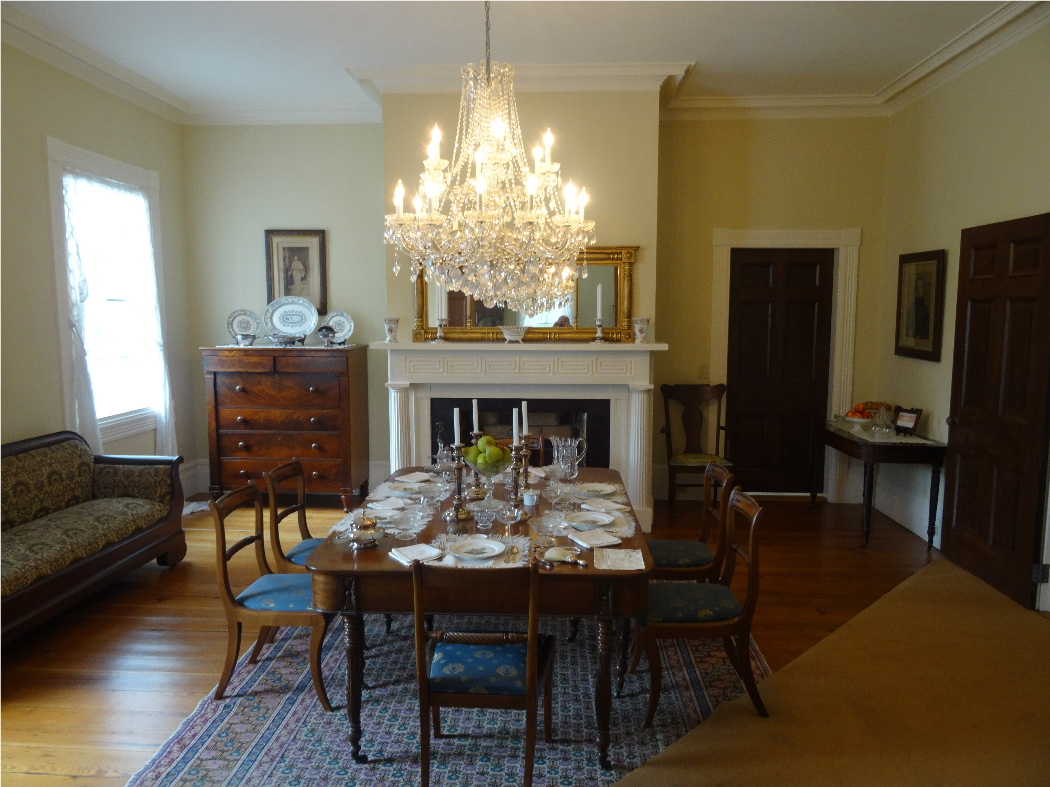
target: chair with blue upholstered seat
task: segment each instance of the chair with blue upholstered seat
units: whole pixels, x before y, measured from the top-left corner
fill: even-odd
[[[728,464],[727,459],[720,453],[725,451],[723,436],[726,427],[721,423],[722,403],[726,390],[726,384],[711,385],[703,384],[662,384],[660,389],[663,396],[665,424],[660,430],[665,436],[666,452],[668,467],[668,501],[675,503],[677,487],[699,487],[703,485],[702,479],[694,483],[679,481],[679,475],[702,475],[709,463]],[[711,403],[715,403],[715,439],[713,452],[704,451],[704,411]],[[676,450],[675,442],[684,437],[681,450]],[[678,413],[680,417],[676,419],[672,413]]]
[[[650,578],[656,580],[683,580],[708,581],[717,577],[727,549],[727,539],[724,530],[727,514],[729,491],[733,488],[735,477],[724,465],[711,463],[706,467],[704,479],[704,499],[696,539],[652,539],[647,542],[654,564]],[[707,544],[712,529],[717,540],[714,551]]]
[[[726,531],[730,539],[726,557],[716,581],[708,583],[653,582],[649,584],[647,615],[637,634],[631,666],[633,672],[644,649],[650,665],[650,694],[645,726],[651,726],[657,708],[662,682],[662,665],[657,641],[663,639],[694,639],[721,638],[728,657],[760,716],[767,717],[768,713],[759,694],[750,660],[750,630],[759,592],[759,536],[763,510],[755,500],[736,487],[729,496]],[[746,568],[745,588],[740,597],[730,590],[738,558]],[[735,536],[737,528],[745,524],[747,532],[746,542],[739,543]]]
[[[219,592],[227,620],[229,637],[226,660],[214,696],[216,700],[222,699],[232,674],[240,649],[244,624],[259,626],[260,632],[248,662],[255,663],[263,647],[272,640],[273,633],[280,627],[309,627],[311,631],[309,658],[314,687],[321,704],[326,711],[332,710],[323,682],[321,670],[321,648],[331,617],[312,609],[312,577],[304,573],[273,573],[267,563],[264,545],[262,496],[254,482],[232,491],[209,504],[215,526]],[[230,560],[247,547],[253,548],[259,578],[238,593],[234,591],[230,577]],[[254,515],[254,532],[227,546],[227,521],[233,511],[251,505]]]
[[[420,727],[421,784],[429,786],[431,729],[436,737],[441,737],[440,711],[441,707],[525,710],[525,786],[532,783],[539,695],[544,694],[544,740],[552,743],[552,696],[554,637],[539,634],[539,591],[538,566],[491,569],[434,566],[417,562],[413,564],[414,624]],[[428,630],[426,619],[432,612],[447,608],[450,601],[467,596],[498,599],[498,613],[527,615],[527,633]],[[486,593],[487,583],[499,590]]]
[[[325,540],[312,537],[306,521],[306,481],[304,469],[301,460],[293,460],[262,474],[268,497],[270,543],[277,571],[284,573],[306,573],[305,563],[311,552]],[[301,541],[286,552],[281,542],[280,523],[292,514],[296,515]],[[294,502],[282,508],[278,495],[294,490]]]

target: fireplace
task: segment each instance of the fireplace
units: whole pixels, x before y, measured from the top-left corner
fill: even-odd
[[[609,467],[610,430],[609,401],[605,399],[528,399],[529,426],[536,443],[530,459],[533,466],[549,464],[552,456],[550,437],[583,437],[587,442],[587,452],[581,466],[598,467]],[[462,434],[459,439],[467,445],[470,439],[472,399],[444,398],[432,398],[431,403],[431,447],[435,452],[439,440],[446,445],[453,439],[453,408],[460,408]],[[500,398],[478,398],[479,430],[497,439],[512,438],[511,420],[514,409],[522,406],[522,399]]]
[[[600,444],[608,454],[600,464],[619,471],[643,529],[648,531],[652,518],[652,352],[667,350],[667,344],[543,343],[508,344],[479,342],[376,343],[370,349],[387,352],[391,470],[428,463],[436,442],[435,422],[443,423],[446,436],[451,437],[451,407],[460,406],[461,425],[465,432],[471,428],[471,399],[497,403],[487,411],[498,421],[523,401],[529,401],[530,428],[533,432],[534,413],[557,414],[557,418],[576,419],[566,425],[579,430],[583,412],[589,446]],[[588,448],[588,465],[599,466],[600,451],[595,457]],[[582,406],[583,402],[601,402],[592,409],[605,415],[594,416],[590,405]],[[605,419],[606,436],[597,422]]]

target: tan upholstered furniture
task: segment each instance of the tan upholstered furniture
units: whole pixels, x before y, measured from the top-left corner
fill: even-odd
[[[186,546],[182,523],[183,493],[178,472],[182,457],[94,456],[81,435],[65,431],[2,445],[2,515],[0,519],[0,562],[2,566],[2,625],[4,642],[47,620],[126,573],[155,559],[162,565],[173,566],[185,556]]]

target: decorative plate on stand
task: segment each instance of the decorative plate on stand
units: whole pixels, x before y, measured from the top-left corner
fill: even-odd
[[[234,337],[238,335],[250,335],[254,336],[258,335],[261,324],[260,318],[252,311],[245,309],[239,309],[230,314],[227,324],[229,333]]]
[[[346,312],[337,310],[328,312],[324,319],[322,320],[321,325],[330,327],[335,330],[335,334],[330,340],[337,343],[345,343],[353,332],[354,328],[354,323],[352,319]]]
[[[318,322],[318,314],[316,309],[310,301],[304,298],[296,296],[284,296],[273,301],[267,306],[263,317],[266,328],[272,336],[295,337],[302,337],[311,333],[316,329]]]

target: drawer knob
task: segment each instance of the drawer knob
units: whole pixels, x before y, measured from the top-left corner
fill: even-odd
[[[309,389],[308,389],[310,393],[315,393],[319,390],[314,386],[310,386]]]
[[[240,470],[242,471],[239,471],[238,475],[242,477],[247,477],[248,475],[248,471],[244,470]]]
[[[319,479],[321,478],[321,474],[316,471],[312,471],[311,476],[315,479]]]
[[[246,423],[246,419],[242,416],[238,416],[236,419],[237,424],[238,423]]]
[[[319,423],[319,419],[316,417],[311,417],[309,420],[310,423],[315,425]]]
[[[245,450],[248,448],[248,444],[245,442],[238,442],[238,447],[243,450]]]
[[[321,446],[317,443],[313,443],[311,446],[313,450],[319,451],[321,450]]]
[[[240,393],[244,392],[244,388],[242,385],[238,385],[234,388],[236,392]]]

